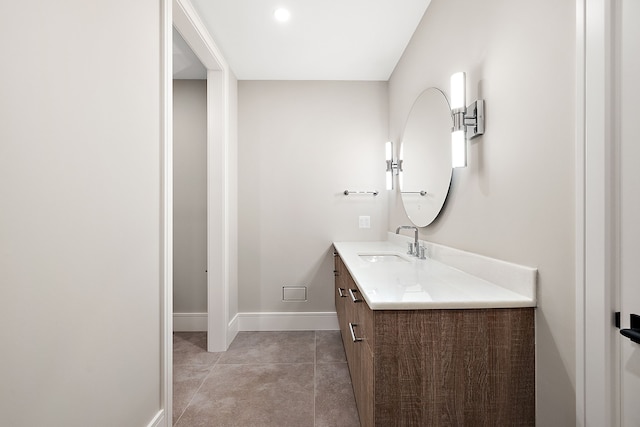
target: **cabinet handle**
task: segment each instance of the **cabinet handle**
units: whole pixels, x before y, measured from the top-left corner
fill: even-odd
[[[359,299],[355,297],[354,292],[358,292],[358,290],[356,289],[349,289],[349,293],[353,302],[355,303],[360,302],[362,302],[362,299]]]
[[[363,339],[358,337],[356,337],[355,333],[354,328],[358,326],[358,325],[353,323],[349,323],[349,327],[351,335],[353,342],[358,342],[363,341]]]
[[[337,277],[339,276],[339,271],[337,270],[333,270],[334,276]]]
[[[343,293],[344,289],[338,287],[337,289],[339,297],[342,297],[343,298],[348,296]]]

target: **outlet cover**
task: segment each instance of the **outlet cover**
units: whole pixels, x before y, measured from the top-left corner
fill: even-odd
[[[370,222],[370,216],[359,216],[359,228],[369,228],[371,227]]]
[[[282,301],[291,301],[302,302],[307,301],[307,286],[283,286]]]

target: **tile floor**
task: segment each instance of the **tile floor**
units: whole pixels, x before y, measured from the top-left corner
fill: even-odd
[[[174,426],[267,427],[271,426],[286,427],[359,427],[359,421],[343,347],[339,331],[297,331],[293,332],[240,332],[226,353],[206,353],[206,334],[202,332],[174,332],[173,415]]]

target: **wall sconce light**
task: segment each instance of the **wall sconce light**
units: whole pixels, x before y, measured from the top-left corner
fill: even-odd
[[[393,153],[393,142],[389,141],[385,143],[386,165],[386,190],[394,190],[394,183],[393,176],[398,175],[402,168],[402,160],[396,159],[394,162]]]
[[[452,138],[452,167],[467,167],[467,140],[472,139],[480,135],[484,134],[484,100],[479,99],[467,106],[466,103],[466,77],[464,72],[459,72],[452,75],[450,80],[451,84],[451,107],[453,119]]]

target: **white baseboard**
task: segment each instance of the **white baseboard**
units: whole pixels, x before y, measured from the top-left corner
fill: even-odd
[[[161,409],[154,417],[152,421],[148,424],[148,427],[158,427],[166,425],[165,420],[165,416],[164,418],[165,413],[163,409]]]
[[[233,341],[237,335],[239,331],[239,327],[238,314],[236,314],[230,322],[229,321],[227,332],[227,349]]]
[[[336,312],[266,312],[262,313],[238,313],[238,331],[285,331],[308,330],[338,330],[339,328]]]
[[[173,328],[174,332],[185,332],[208,331],[208,315],[205,311],[205,313],[173,313]]]
[[[250,313],[238,313],[228,324],[227,345],[231,343],[239,331],[283,331],[306,330],[339,330],[337,314],[333,312],[260,312]],[[208,331],[208,318],[207,313],[173,313],[173,331],[178,332]]]

